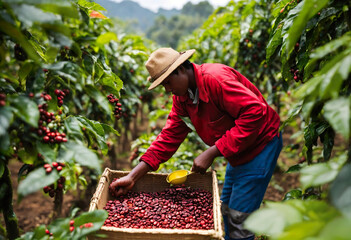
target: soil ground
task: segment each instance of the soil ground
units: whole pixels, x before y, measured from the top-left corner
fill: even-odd
[[[51,220],[51,216],[53,207],[53,199],[43,194],[42,190],[27,196],[19,203],[17,203],[17,193],[14,191],[14,210],[17,216],[21,234],[25,232],[31,231],[36,227],[43,224],[49,224]],[[274,175],[265,194],[264,201],[280,201],[284,197],[285,193],[291,189],[299,187],[298,174],[284,173],[284,169],[280,167],[274,174]],[[87,211],[89,207],[90,199],[89,195],[86,199],[78,199],[73,193],[69,192],[64,195],[63,212],[63,216],[68,217],[72,207],[75,206],[79,207],[83,211]],[[21,163],[17,161],[11,161],[9,167],[12,175],[13,187],[15,191],[18,185],[17,174],[21,166]],[[295,163],[284,154],[283,150],[278,161],[278,166],[289,166],[297,164]],[[119,159],[119,166],[130,166],[126,156],[124,159]],[[289,144],[290,140],[290,134],[283,134],[284,144],[285,145]],[[0,216],[0,222],[4,227],[2,214]]]

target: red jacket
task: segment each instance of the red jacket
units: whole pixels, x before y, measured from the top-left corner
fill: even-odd
[[[198,134],[205,143],[210,146],[216,145],[219,150],[232,166],[234,166],[248,162],[261,152],[267,143],[272,140],[274,136],[278,134],[280,119],[277,113],[269,106],[260,92],[250,81],[234,69],[222,64],[203,64],[201,65],[193,64],[196,82],[199,92],[199,103],[194,105],[188,95],[184,96],[173,96],[173,105],[165,126],[154,142],[151,145],[141,159],[151,166],[153,170],[157,170],[160,163],[166,162],[176,151],[191,130],[186,125],[179,116],[185,117],[189,117]]]

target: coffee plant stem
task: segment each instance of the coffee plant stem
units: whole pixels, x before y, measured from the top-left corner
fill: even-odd
[[[13,197],[13,191],[11,179],[11,174],[9,170],[7,165],[5,165],[5,170],[3,176],[1,180],[7,187],[5,190],[6,191],[5,196],[8,196],[3,199],[3,204],[2,208],[3,210],[3,214],[5,222],[7,234],[7,239],[11,240],[15,239],[19,237],[19,233],[18,220],[13,210],[13,205],[12,201]]]
[[[61,217],[62,210],[63,198],[63,190],[61,189],[57,189],[56,192],[54,200],[54,208],[53,219],[57,219],[55,218]]]

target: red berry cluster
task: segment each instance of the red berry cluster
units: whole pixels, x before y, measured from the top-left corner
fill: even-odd
[[[95,225],[91,222],[87,222],[89,223],[86,223],[80,226],[80,228],[90,228],[94,226]]]
[[[50,229],[46,229],[45,232],[47,235],[53,236],[53,234],[48,230]]]
[[[120,100],[113,95],[114,94],[110,94],[107,96],[107,100],[108,99],[110,103],[115,105],[114,112],[115,117],[117,120],[121,118],[122,112],[122,107],[121,109],[122,104],[118,102]]]
[[[40,114],[40,119],[38,123],[39,126],[37,132],[39,136],[43,136],[43,141],[46,143],[56,143],[67,142],[66,134],[65,133],[61,133],[57,131],[52,131],[48,128],[44,126],[44,122],[46,124],[50,123],[56,119],[53,112],[49,112],[47,111],[48,107],[48,104],[44,103],[45,104],[38,105],[38,107]],[[51,96],[49,95],[44,95],[47,96]]]
[[[69,90],[67,89],[59,90],[61,89],[55,89],[55,91],[54,92],[57,97],[57,104],[60,108],[63,104],[63,101],[66,95],[67,96],[69,94]]]
[[[65,177],[61,176],[57,181],[57,185],[55,190],[55,186],[56,185],[52,184],[49,186],[45,186],[43,189],[43,190],[45,194],[49,194],[49,195],[52,199],[55,196],[56,192],[62,191],[64,188],[65,181]]]
[[[60,172],[65,165],[65,163],[61,162],[53,162],[52,165],[48,164],[44,164],[44,167],[47,173],[49,173],[54,169],[52,168],[56,168],[56,170]]]
[[[69,225],[71,226],[69,228],[70,232],[74,231],[74,220],[70,220]]]
[[[6,104],[6,94],[2,93],[0,93],[0,106],[5,106]]]
[[[120,196],[114,200],[109,200],[104,208],[108,213],[108,217],[103,226],[111,226],[121,228],[131,228],[148,229],[157,228],[170,229],[174,228],[178,229],[207,230],[214,228],[213,213],[213,202],[212,194],[208,191],[197,189],[193,189],[182,186],[183,187],[172,187],[160,192],[130,192],[125,195]]]
[[[78,227],[82,229],[83,228],[89,228],[94,226],[95,225],[91,222],[87,222],[89,223],[82,224],[82,225]],[[73,232],[75,228],[74,225],[75,221],[74,223],[74,220],[70,220],[69,225],[70,227],[69,228],[70,232]]]
[[[45,101],[49,101],[53,99],[52,98],[51,95],[50,95],[45,92],[43,92],[42,94],[41,92],[41,96]]]
[[[301,73],[300,75],[300,71],[297,69],[291,68],[290,71],[294,76],[293,79],[294,77],[295,82],[303,81],[303,77]]]

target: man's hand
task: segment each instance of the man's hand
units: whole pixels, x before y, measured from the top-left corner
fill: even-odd
[[[133,168],[131,172],[127,175],[119,179],[112,183],[110,187],[113,189],[118,189],[115,195],[118,196],[125,194],[130,190],[131,190],[137,181],[149,171],[151,170],[151,168],[148,164],[143,161],[142,161],[134,168]]]
[[[130,190],[132,189],[135,184],[135,182],[131,176],[127,175],[111,183],[111,188],[117,190],[115,193],[116,196],[124,195],[125,194]]]
[[[216,157],[221,155],[221,154],[215,145],[214,145],[202,153],[196,158],[194,160],[193,165],[191,171],[203,174],[205,174],[206,170],[211,166],[213,162]]]

